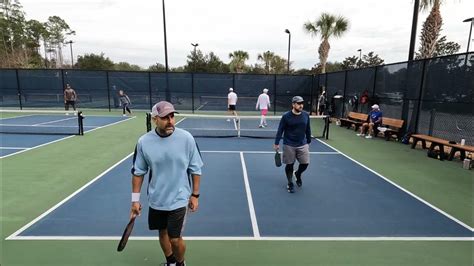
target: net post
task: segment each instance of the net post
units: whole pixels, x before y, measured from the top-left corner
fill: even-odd
[[[329,115],[326,115],[325,118],[325,137],[327,141],[329,137],[329,131],[330,119]]]
[[[78,111],[80,112],[77,112],[78,120],[78,124],[79,128],[78,131],[78,135],[84,135],[83,120],[84,118],[82,114],[82,111]]]
[[[237,129],[237,134],[240,139],[241,136],[241,125],[240,120],[238,116],[235,117],[235,118]]]
[[[147,112],[146,115],[146,128],[147,132],[151,131],[151,114]]]

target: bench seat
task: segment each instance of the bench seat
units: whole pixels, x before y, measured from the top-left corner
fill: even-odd
[[[451,161],[454,157],[456,152],[460,152],[460,159],[463,160],[466,158],[466,152],[474,153],[474,146],[449,143],[449,141],[444,139],[439,138],[427,135],[418,134],[411,135],[412,140],[412,144],[411,148],[413,149],[416,147],[417,143],[421,141],[423,150],[427,148],[426,143],[427,141],[431,143],[429,148],[432,152],[437,146],[440,152],[440,159],[445,159],[444,151],[444,147],[451,147],[451,150],[449,154],[447,159]]]

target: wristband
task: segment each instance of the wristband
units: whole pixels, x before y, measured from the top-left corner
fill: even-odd
[[[140,193],[132,193],[131,196],[131,201],[134,202],[139,202],[140,200]]]
[[[199,198],[200,194],[196,194],[192,193],[191,195],[192,197]]]

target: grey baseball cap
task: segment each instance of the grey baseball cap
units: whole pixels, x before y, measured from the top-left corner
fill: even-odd
[[[157,103],[152,107],[152,111],[151,113],[153,117],[159,116],[160,117],[164,117],[170,114],[171,113],[178,113],[172,104],[166,101],[161,101]]]
[[[294,96],[292,99],[292,103],[297,103],[304,102],[304,99],[300,96]]]

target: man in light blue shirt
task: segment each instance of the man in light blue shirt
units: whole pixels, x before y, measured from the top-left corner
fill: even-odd
[[[132,197],[131,216],[140,215],[141,210],[140,197],[140,192],[145,174],[149,174],[148,194],[149,212],[148,222],[150,230],[159,230],[159,236],[160,244],[167,261],[165,265],[175,265],[180,266],[184,265],[185,244],[182,235],[187,208],[194,212],[198,209],[198,204],[201,170],[203,164],[199,150],[193,137],[189,132],[175,127],[175,120],[174,116],[176,112],[172,104],[163,100],[152,107],[152,118],[157,128],[149,132],[139,138],[135,151],[132,170]]]

